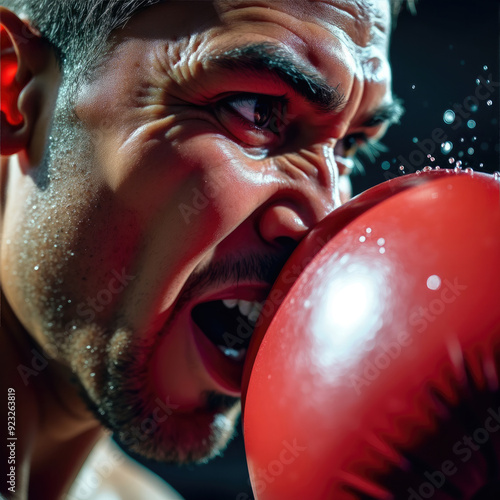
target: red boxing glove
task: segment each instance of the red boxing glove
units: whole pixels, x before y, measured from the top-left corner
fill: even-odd
[[[441,171],[403,177],[376,187],[335,211],[306,238],[285,266],[271,294],[250,347],[244,379],[244,436],[250,475],[256,500],[376,499],[397,500],[500,499],[500,181],[488,174]]]

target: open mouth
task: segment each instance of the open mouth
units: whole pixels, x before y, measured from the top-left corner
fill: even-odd
[[[241,380],[245,358],[251,337],[263,306],[263,301],[252,301],[233,298],[215,300],[204,302],[197,305],[191,310],[191,316],[196,328],[198,344],[205,366],[211,375],[229,391],[239,393],[241,389]]]

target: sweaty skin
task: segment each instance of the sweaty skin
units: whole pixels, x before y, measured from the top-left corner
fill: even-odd
[[[216,0],[212,2],[174,1],[150,7],[135,15],[125,28],[115,32],[111,50],[94,74],[78,89],[68,134],[54,138],[60,150],[48,167],[41,162],[48,137],[60,75],[53,54],[44,52],[25,92],[37,92],[43,105],[26,109],[23,115],[28,132],[24,142],[11,146],[15,153],[2,160],[2,233],[1,244],[2,324],[4,351],[12,354],[11,366],[3,369],[33,418],[18,419],[27,444],[19,447],[19,462],[32,465],[30,489],[47,487],[43,469],[47,456],[59,457],[72,441],[73,461],[66,460],[64,471],[50,483],[55,498],[66,490],[101,431],[99,417],[133,450],[166,461],[197,461],[216,455],[230,439],[239,411],[239,383],[225,357],[203,339],[192,325],[191,310],[198,303],[223,298],[263,300],[282,263],[306,233],[350,195],[343,177],[349,173],[346,139],[365,135],[376,140],[388,126],[376,117],[392,103],[390,66],[387,57],[390,29],[389,0],[265,1]],[[272,61],[285,61],[326,89],[322,105],[307,83],[298,89],[293,77],[283,78]],[[49,362],[35,375],[20,375],[16,366],[32,366],[33,349]],[[29,472],[18,466],[18,485],[26,497]],[[268,111],[270,120],[255,121]]]

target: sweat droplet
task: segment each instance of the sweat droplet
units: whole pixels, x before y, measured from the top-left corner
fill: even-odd
[[[453,110],[446,110],[443,115],[443,121],[448,124],[450,124],[454,122],[455,118],[455,114]]]
[[[39,270],[39,266],[37,264],[35,267],[34,265],[34,270],[37,271]]]
[[[441,285],[441,280],[439,276],[435,275],[432,275],[428,277],[427,282],[427,287],[431,290],[438,290]]]

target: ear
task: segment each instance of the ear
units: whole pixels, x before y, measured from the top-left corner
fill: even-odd
[[[0,68],[1,84],[0,94],[1,110],[1,123],[0,154],[5,155],[12,155],[27,149],[32,137],[40,109],[39,94],[35,80],[42,73],[53,57],[52,52],[47,42],[26,23],[10,10],[0,7],[1,64]]]

